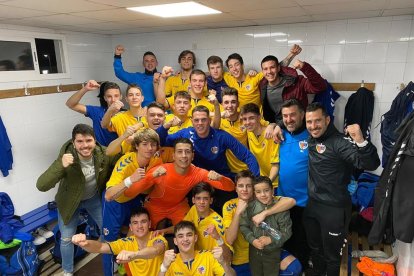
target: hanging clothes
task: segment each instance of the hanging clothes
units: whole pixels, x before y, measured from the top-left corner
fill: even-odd
[[[335,102],[340,96],[341,95],[337,93],[332,86],[326,79],[325,81],[327,85],[327,89],[322,93],[318,94],[315,95],[313,102],[320,102],[324,107],[330,118],[333,123],[334,120]]]
[[[344,122],[344,129],[349,125],[358,124],[360,127],[365,139],[370,140],[370,136],[371,124],[373,116],[374,104],[374,93],[370,90],[364,87],[360,87],[355,93],[353,93],[350,97],[345,107]]]
[[[12,146],[9,139],[4,125],[0,115],[0,169],[2,173],[5,177],[9,175],[9,170],[13,169],[12,168],[13,161],[12,150],[11,151]]]
[[[401,124],[397,131],[398,138],[389,157],[387,164],[382,173],[375,196],[374,209],[374,218],[373,225],[368,238],[369,244],[379,244],[384,238],[386,242],[392,242],[396,239],[406,243],[411,243],[414,239],[414,216],[409,214],[414,208],[414,185],[412,185],[414,177],[414,113],[411,113]]]

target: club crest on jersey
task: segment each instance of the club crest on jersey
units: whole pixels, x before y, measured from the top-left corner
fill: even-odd
[[[211,152],[214,154],[217,154],[219,150],[218,147],[215,146],[211,148]]]
[[[299,142],[299,147],[301,151],[303,151],[307,149],[308,147],[308,142],[305,140]]]
[[[203,274],[207,271],[206,270],[204,266],[199,266],[197,269],[197,270],[199,274]]]
[[[325,152],[326,148],[326,146],[322,144],[317,144],[316,147],[317,152],[321,154],[323,154]]]
[[[251,89],[251,85],[246,85],[246,90],[250,90]]]

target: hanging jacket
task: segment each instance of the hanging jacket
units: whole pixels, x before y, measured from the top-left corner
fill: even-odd
[[[331,121],[334,121],[335,102],[340,96],[340,94],[336,92],[330,83],[326,80],[325,80],[327,87],[327,88],[323,93],[317,94],[315,96],[313,102],[320,102],[324,107],[326,111],[330,117]]]
[[[381,243],[384,239],[386,243],[390,243],[397,239],[410,244],[414,238],[414,216],[410,213],[414,208],[414,201],[412,200],[414,193],[414,185],[412,185],[414,177],[413,169],[414,165],[414,113],[411,113],[401,124],[397,130],[398,138],[390,154],[388,162],[381,175],[378,187],[375,194],[374,211],[374,218],[372,227],[368,238],[368,242],[373,245]]]
[[[12,146],[8,137],[5,127],[1,118],[0,116],[0,169],[2,173],[5,177],[9,175],[9,170],[13,169],[12,168],[13,161],[12,150]]]
[[[405,118],[410,114],[413,109],[414,95],[414,83],[410,82],[404,89],[400,91],[393,101],[389,111],[382,115],[382,119],[380,133],[381,131],[382,157],[382,166],[385,168],[391,152],[398,137],[395,132]]]
[[[365,139],[370,140],[370,134],[371,124],[373,116],[374,104],[374,93],[366,88],[362,87],[350,96],[345,107],[344,122],[344,129],[349,125],[358,124],[360,127]]]

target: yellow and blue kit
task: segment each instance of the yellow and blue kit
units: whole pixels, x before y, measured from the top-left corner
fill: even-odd
[[[262,71],[256,75],[252,77],[246,74],[245,80],[241,83],[227,72],[225,72],[223,76],[226,83],[230,87],[234,88],[238,90],[238,99],[241,107],[248,103],[253,103],[260,107],[261,106],[261,102],[259,84],[264,77]]]
[[[277,144],[271,139],[265,139],[265,129],[263,131],[258,138],[253,132],[248,131],[248,141],[250,150],[256,158],[259,164],[260,170],[260,175],[269,176],[272,164],[279,164],[279,144]],[[273,183],[273,187],[277,189],[278,183],[278,178],[277,176]]]
[[[185,276],[202,276],[207,275],[224,276],[225,272],[223,268],[220,263],[216,260],[211,252],[207,251],[196,251],[193,261],[185,262],[183,261],[180,254],[177,254],[176,258],[174,262],[172,262],[165,275],[168,276],[178,276],[176,275]]]
[[[119,112],[111,118],[110,123],[108,130],[117,133],[118,137],[124,134],[124,133],[128,126],[131,126],[139,122],[143,122],[144,126],[147,122],[145,117],[141,116],[142,117],[137,117],[135,116],[128,110],[129,111]],[[127,143],[125,142],[126,141],[122,142],[122,152],[125,153],[129,152],[131,149],[131,145]]]
[[[154,275],[158,275],[159,270],[164,256],[161,254],[153,258],[147,259],[138,259],[128,262],[128,265],[132,275],[146,275],[150,276]],[[118,255],[122,250],[133,251],[138,251],[144,248],[139,248],[138,242],[135,236],[130,236],[125,238],[124,238],[108,243],[109,246],[113,255]],[[146,247],[151,247],[158,243],[164,244],[165,250],[169,249],[168,248],[168,243],[164,237],[159,235],[147,241]],[[149,234],[152,235],[152,233]]]

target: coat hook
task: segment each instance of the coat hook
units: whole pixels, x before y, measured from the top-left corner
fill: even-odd
[[[58,85],[57,86],[57,92],[59,93],[63,91],[60,87],[62,85],[60,84]]]
[[[361,82],[361,87],[365,87],[365,84],[363,79]]]
[[[24,87],[24,94],[27,96],[31,95],[28,89],[29,88],[29,84],[27,83],[28,84],[24,85],[23,89]]]

